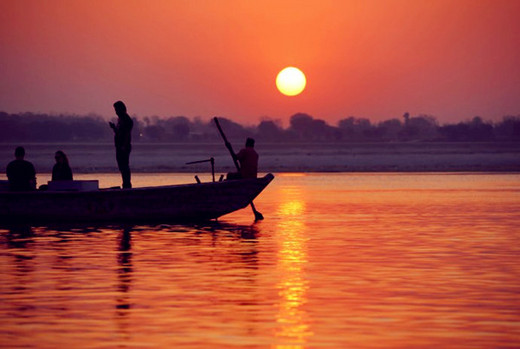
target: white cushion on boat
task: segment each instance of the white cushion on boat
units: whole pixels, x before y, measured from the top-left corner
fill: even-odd
[[[48,181],[48,191],[94,191],[99,190],[99,180],[61,180],[57,181]]]

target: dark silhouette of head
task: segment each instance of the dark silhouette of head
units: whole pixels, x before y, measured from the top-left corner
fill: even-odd
[[[115,102],[113,106],[114,106],[115,111],[118,116],[120,116],[125,115],[127,111],[126,106],[122,101],[118,101],[116,102]]]
[[[246,147],[249,147],[254,148],[255,142],[256,141],[252,138],[247,138],[246,141]]]
[[[57,152],[56,150],[55,156],[56,162],[60,162],[68,164],[68,159],[66,155],[63,151],[59,150]]]
[[[20,146],[15,149],[15,157],[18,159],[23,159],[25,155],[25,150],[24,148]]]

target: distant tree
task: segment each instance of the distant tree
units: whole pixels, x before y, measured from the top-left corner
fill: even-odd
[[[363,118],[357,118],[352,116],[344,119],[341,119],[338,123],[338,127],[342,135],[342,140],[353,141],[364,141],[368,139],[372,136],[372,125],[369,119]]]
[[[187,140],[190,132],[190,129],[189,124],[183,123],[178,124],[174,125],[173,129],[173,133],[174,137],[178,140],[183,141]]]
[[[324,141],[337,140],[341,139],[341,134],[338,129],[327,124],[324,120],[318,119],[313,119],[311,126],[313,130],[314,138],[316,140]]]
[[[489,141],[494,138],[493,129],[493,124],[484,122],[480,116],[474,117],[469,126],[469,130],[470,134],[469,137],[471,141]]]
[[[166,137],[166,133],[164,129],[160,126],[156,125],[148,125],[144,130],[144,138],[149,141],[165,141]]]
[[[290,123],[289,130],[294,133],[298,140],[302,140],[307,141],[313,139],[313,130],[312,126],[313,122],[313,117],[307,114],[303,113],[298,113],[290,116]]]
[[[15,121],[13,116],[8,114],[4,112],[0,112],[0,140],[5,142],[6,141],[11,141],[16,135],[24,137],[18,129],[18,123]]]
[[[520,142],[520,115],[516,116],[505,116],[500,123],[497,124],[495,128],[495,135],[498,140]]]
[[[193,141],[200,141],[210,139],[214,139],[216,140],[218,136],[215,132],[215,126],[211,120],[208,122],[203,121],[200,117],[195,117],[190,124],[190,133],[189,138]],[[210,126],[213,128],[213,132],[209,133]]]
[[[236,141],[240,141],[241,145],[245,140],[245,138],[251,133],[246,131],[246,129],[241,125],[229,119],[223,117],[219,117],[219,121],[222,128],[225,133],[227,138],[232,139]],[[214,134],[216,138],[218,136],[218,132],[214,124],[213,125],[213,120],[210,120],[207,125],[208,127],[208,133]]]
[[[289,134],[295,135],[296,139],[304,141],[326,141],[341,139],[341,134],[336,128],[329,125],[323,120],[319,119],[316,119],[309,115],[304,113],[298,113],[291,116],[290,121]]]
[[[282,136],[283,130],[278,119],[277,121],[266,119],[261,121],[257,127],[257,132],[259,140],[270,140],[268,141],[280,140]]]
[[[443,140],[454,142],[464,141],[468,141],[469,126],[465,123],[460,123],[456,124],[449,124],[439,127],[439,133]]]
[[[467,142],[470,141],[490,141],[494,139],[493,124],[484,122],[481,117],[476,116],[471,121],[454,124],[449,124],[438,127],[438,131],[443,140],[458,142],[463,141]]]
[[[110,129],[107,125],[105,121],[100,118],[80,117],[78,118],[72,118],[69,124],[70,132],[70,140],[77,141],[92,141],[109,140],[114,136]]]
[[[412,117],[408,118],[402,131],[400,134],[400,138],[403,140],[423,140],[421,141],[430,140],[434,140],[437,136],[437,132],[438,124],[434,116],[427,115],[418,115],[420,116]]]
[[[172,117],[164,120],[164,125],[167,131],[171,136],[171,141],[185,141],[188,139],[190,132],[190,123],[189,119],[183,116],[178,116],[176,117]]]
[[[132,132],[132,142],[139,142],[143,140],[144,138],[145,121],[134,117],[132,117],[133,123],[134,121]]]
[[[394,141],[398,140],[399,135],[402,131],[403,127],[403,123],[398,119],[394,118],[389,120],[383,121],[378,124],[375,132],[378,140]]]

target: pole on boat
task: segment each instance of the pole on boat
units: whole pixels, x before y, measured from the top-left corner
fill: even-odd
[[[240,166],[238,162],[237,158],[233,150],[232,146],[227,139],[220,125],[219,121],[217,117],[214,117],[214,120],[217,127],[222,138],[223,138],[226,148],[229,150],[237,171],[240,171]],[[253,211],[255,217],[255,221],[258,220],[263,220],[264,218],[262,214],[258,211],[256,209],[253,202],[251,200],[250,205]]]
[[[215,175],[214,166],[215,162],[213,157],[209,158],[211,159],[196,161],[188,162],[185,164],[196,164],[200,163],[209,162],[211,163],[212,177],[213,182],[215,182]]]

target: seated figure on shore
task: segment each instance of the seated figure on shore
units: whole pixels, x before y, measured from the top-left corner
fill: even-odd
[[[53,167],[52,174],[52,181],[61,180],[73,180],[73,176],[72,171],[69,165],[68,159],[64,152],[59,149],[55,154],[55,158],[56,162]]]
[[[254,148],[255,140],[251,138],[247,138],[246,141],[245,148],[241,149],[235,156],[240,164],[240,171],[235,173],[230,173],[227,175],[227,179],[252,178],[257,178],[258,166],[258,162],[259,156]]]
[[[8,165],[6,170],[6,174],[8,178],[10,191],[31,191],[36,190],[36,172],[34,167],[32,163],[28,161],[24,160],[25,154],[25,149],[22,147],[17,147],[15,150],[15,160],[11,161]]]

